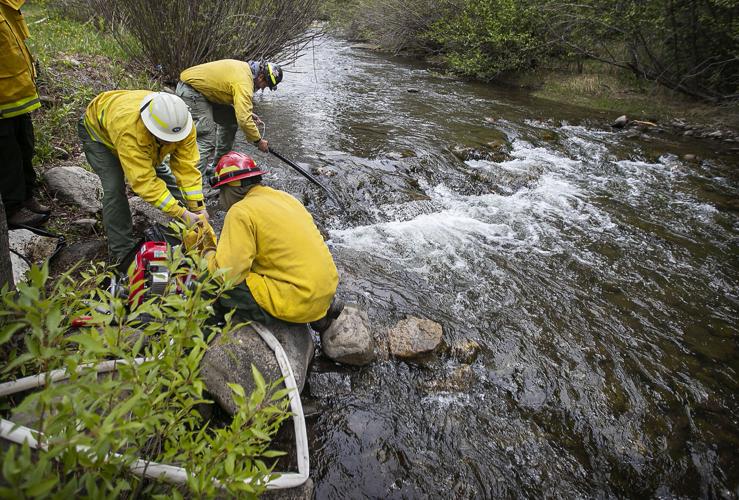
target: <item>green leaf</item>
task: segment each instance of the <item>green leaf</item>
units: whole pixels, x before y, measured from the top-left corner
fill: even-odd
[[[276,450],[268,450],[260,454],[262,456],[266,458],[274,458],[284,456],[288,453],[282,451]]]
[[[0,344],[8,342],[16,332],[25,326],[23,323],[11,323],[3,328],[0,332]]]
[[[44,496],[50,492],[58,482],[58,478],[54,476],[37,483],[26,490],[26,492],[29,496],[36,497]]]
[[[15,455],[16,447],[11,445],[6,452],[3,458],[2,470],[3,476],[6,480],[10,480],[13,476],[16,470],[18,470],[16,466]]]
[[[271,437],[266,433],[260,429],[259,429],[255,427],[251,429],[252,434],[256,437],[263,440],[267,441],[271,441]]]
[[[266,384],[261,374],[253,363],[251,366],[252,375],[256,385],[257,390],[262,393],[265,392]]]
[[[271,397],[270,402],[283,399],[284,398],[288,396],[288,395],[294,390],[289,388],[285,388],[274,392],[272,396]]]
[[[67,338],[68,341],[77,343],[82,348],[92,354],[95,353],[100,353],[107,352],[107,350],[99,339],[96,331],[94,335],[90,329],[90,333],[83,333],[72,335]]]
[[[224,466],[225,470],[225,471],[229,476],[233,475],[234,471],[235,459],[235,455],[233,454],[228,454],[226,458]]]
[[[226,384],[231,388],[232,392],[239,396],[243,398],[245,398],[245,392],[243,388],[240,384],[230,383]]]

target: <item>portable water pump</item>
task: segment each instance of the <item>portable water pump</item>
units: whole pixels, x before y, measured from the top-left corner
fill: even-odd
[[[170,271],[168,267],[168,246],[166,242],[158,241],[145,241],[139,248],[134,257],[133,264],[128,271],[128,296],[129,308],[141,303],[145,298],[155,295],[163,295],[170,281]]]

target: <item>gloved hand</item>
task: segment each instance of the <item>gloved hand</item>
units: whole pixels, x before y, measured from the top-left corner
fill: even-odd
[[[193,250],[201,254],[203,254],[209,251],[215,251],[217,246],[217,241],[215,233],[212,227],[208,222],[201,219],[200,223],[191,226],[185,234],[183,238],[183,243],[188,251]]]
[[[215,251],[217,247],[217,238],[213,229],[211,225],[207,222],[205,222],[202,227],[201,234],[202,232],[202,245],[203,253],[206,253],[210,251]]]
[[[196,225],[202,220],[197,214],[185,209],[185,212],[181,216],[182,221],[189,227],[190,226]]]
[[[206,209],[204,209],[199,211],[193,212],[196,216],[200,217],[205,223],[209,222],[209,215]]]

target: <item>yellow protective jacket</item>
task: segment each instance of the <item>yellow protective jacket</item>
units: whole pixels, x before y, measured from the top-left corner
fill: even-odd
[[[105,145],[117,155],[125,175],[133,190],[143,199],[173,217],[180,217],[186,209],[172,195],[166,186],[165,182],[156,175],[155,166],[161,163],[167,154],[171,154],[169,165],[173,173],[191,211],[203,210],[204,206],[201,175],[197,167],[199,156],[196,141],[196,131],[194,126],[188,136],[179,142],[160,145],[146,127],[140,117],[141,101],[152,91],[144,90],[120,90],[104,92],[95,97],[88,106],[84,118],[85,126],[92,139]]]
[[[215,254],[209,254],[209,268],[212,273],[218,269],[228,269],[227,276],[239,283],[245,280],[257,303],[272,316],[288,322],[303,323],[314,321],[324,317],[335,294],[338,283],[338,273],[331,255],[310,214],[298,200],[284,192],[260,185],[256,185],[250,189],[244,199],[234,204],[228,211]]]
[[[27,113],[40,107],[40,102],[35,83],[36,75],[32,57],[26,45],[25,41],[29,36],[28,26],[19,10],[26,0],[0,0],[0,119],[9,118]]]
[[[248,63],[242,61],[230,59],[225,59],[199,65],[186,69],[180,75],[180,80],[189,85],[202,94],[210,101],[215,103],[233,105],[237,121],[240,127],[249,141],[254,142],[262,139],[252,116],[253,108],[252,99],[254,91],[254,83],[251,69]]]

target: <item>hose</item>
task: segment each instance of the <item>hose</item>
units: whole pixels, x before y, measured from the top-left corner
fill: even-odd
[[[298,462],[298,473],[290,472],[283,473],[275,472],[281,476],[266,483],[266,489],[285,489],[300,486],[309,478],[309,459],[307,437],[304,414],[294,375],[285,351],[279,342],[267,328],[257,323],[250,324],[274,352],[281,370],[286,388],[291,389],[289,395],[296,439],[296,450]],[[164,481],[173,484],[185,484],[187,480],[187,470],[181,467],[138,459],[128,467],[137,476]],[[69,372],[63,369],[59,369],[0,384],[0,398],[9,395],[42,386],[47,380],[51,382],[69,378]],[[38,432],[5,419],[0,419],[0,437],[21,445],[25,440],[31,448],[44,448],[34,436],[40,434]],[[119,364],[127,364],[126,360],[109,360],[93,366],[99,374],[115,370]],[[154,358],[135,358],[133,363],[140,364]],[[78,366],[77,372],[93,367],[92,363]],[[78,445],[76,450],[85,451],[90,448]],[[120,457],[120,454],[111,454],[112,457]],[[219,481],[213,481],[220,486]]]

